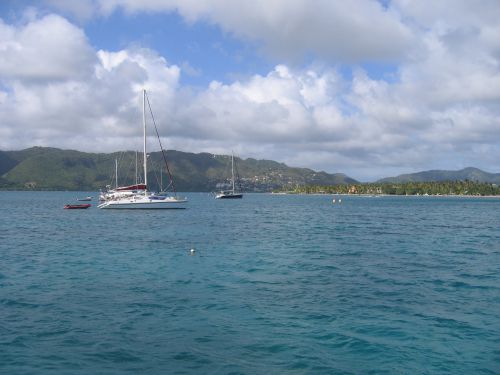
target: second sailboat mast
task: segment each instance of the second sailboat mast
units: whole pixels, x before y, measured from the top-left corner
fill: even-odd
[[[146,91],[147,90],[143,89],[143,140],[143,144],[144,172],[144,183],[146,187],[145,191],[147,191],[148,186],[147,177],[147,160],[146,139],[146,114],[145,116],[146,110]]]

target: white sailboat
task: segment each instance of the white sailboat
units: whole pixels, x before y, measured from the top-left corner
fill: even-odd
[[[109,200],[115,200],[119,198],[131,197],[137,194],[143,194],[146,189],[146,185],[138,182],[137,175],[138,177],[137,168],[137,151],[136,154],[136,158],[135,185],[119,186],[118,181],[118,161],[119,160],[115,159],[115,187],[113,188],[109,185],[106,186],[106,190],[100,192],[99,201],[101,202]]]
[[[216,194],[215,197],[217,199],[241,199],[243,196],[242,192],[238,193],[236,192],[235,187],[234,165],[234,155],[232,152],[231,159],[231,171],[232,179],[231,177],[232,190],[226,191],[222,191]]]
[[[127,187],[124,187],[128,194],[123,196],[119,194],[111,197],[98,205],[98,208],[105,209],[181,209],[186,208],[187,199],[178,197],[176,194],[168,196],[162,195],[157,195],[147,190],[147,160],[146,135],[146,91],[143,89],[143,148],[144,170],[144,184],[138,184]],[[133,191],[136,193],[129,193]]]

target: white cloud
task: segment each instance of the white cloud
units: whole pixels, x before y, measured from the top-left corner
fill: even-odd
[[[15,78],[34,81],[79,79],[84,78],[91,74],[95,56],[86,39],[84,32],[70,24],[66,19],[56,15],[49,15],[17,27],[5,24],[0,18],[0,76],[2,80]]]
[[[400,19],[398,13],[390,9],[386,9],[376,1],[368,0],[335,1],[327,0],[310,1],[306,0],[265,0],[243,1],[221,0],[205,1],[167,0],[98,0],[94,3],[97,12],[108,15],[120,8],[130,14],[141,12],[177,12],[189,22],[207,21],[217,25],[224,31],[244,40],[262,44],[263,48],[269,55],[283,59],[302,59],[303,54],[311,53],[320,58],[335,59],[343,61],[403,59],[416,41],[410,30]]]
[[[139,144],[135,138],[141,134],[140,119],[140,91],[143,87],[156,93],[151,104],[156,104],[165,112],[174,98],[178,83],[180,71],[177,66],[167,64],[166,60],[153,51],[145,49],[133,49],[114,52],[94,50],[88,43],[82,30],[58,16],[50,15],[16,27],[2,23],[2,46],[8,47],[0,49],[0,69],[2,73],[0,91],[0,121],[2,125],[0,149],[16,149],[38,145],[62,147],[72,147],[82,150],[108,151],[126,148],[138,148]],[[17,46],[18,51],[13,54],[11,45]],[[39,35],[37,44],[35,40],[34,35]],[[51,32],[56,35],[50,37]]]

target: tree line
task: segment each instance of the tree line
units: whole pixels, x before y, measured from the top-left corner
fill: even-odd
[[[296,186],[294,189],[285,191],[289,193],[324,194],[362,194],[375,195],[379,194],[390,195],[461,195],[484,196],[495,196],[500,195],[500,187],[495,184],[479,182],[475,181],[466,180],[464,181],[423,182],[385,183],[368,183],[321,186],[322,185],[312,185]]]

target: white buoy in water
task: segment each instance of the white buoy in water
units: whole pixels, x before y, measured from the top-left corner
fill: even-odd
[[[331,201],[334,203],[336,203],[336,199],[335,198]]]
[[[340,198],[338,202],[341,203],[342,202]]]
[[[195,249],[193,248],[191,249],[190,250],[190,255],[195,255]]]

